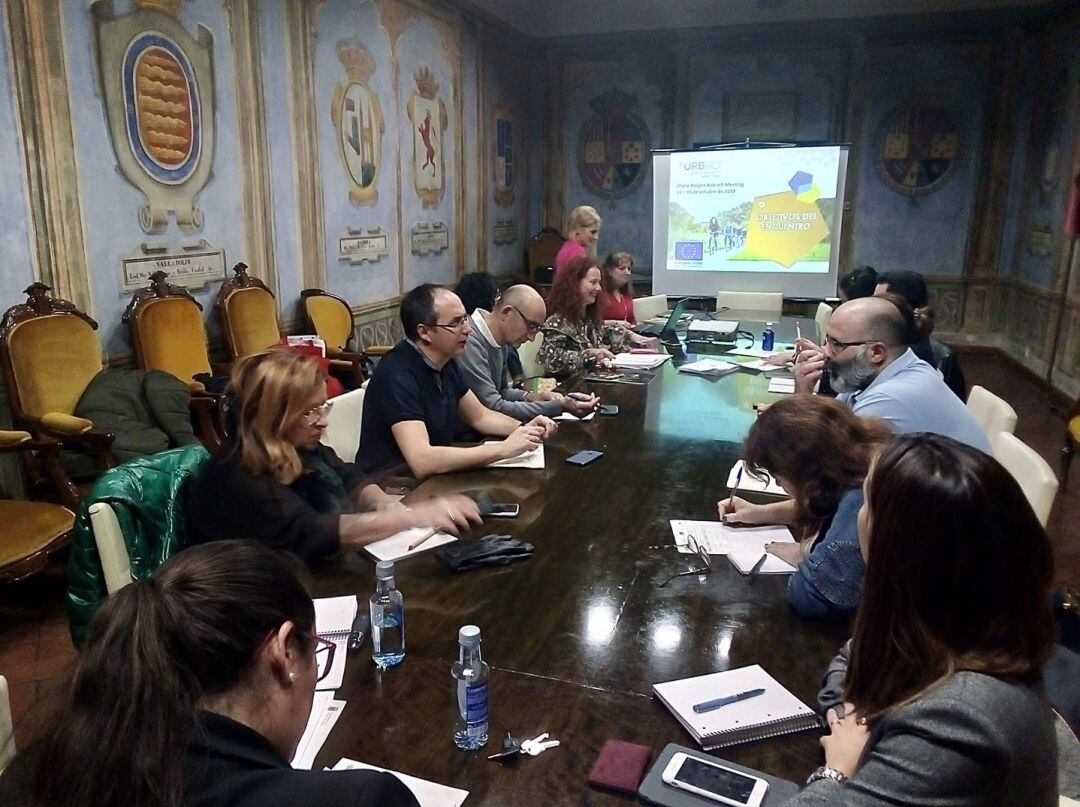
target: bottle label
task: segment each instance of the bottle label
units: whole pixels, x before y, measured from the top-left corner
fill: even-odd
[[[489,714],[488,683],[473,685],[465,685],[465,721],[469,730],[482,729],[486,732]]]

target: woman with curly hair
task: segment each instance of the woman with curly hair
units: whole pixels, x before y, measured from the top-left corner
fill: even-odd
[[[547,307],[550,314],[542,329],[543,341],[538,353],[538,359],[548,373],[558,378],[566,378],[587,369],[606,365],[616,353],[626,350],[630,339],[626,329],[603,325],[598,298],[602,289],[601,273],[596,260],[587,256],[571,259],[556,276],[547,300]]]
[[[797,567],[788,584],[789,599],[795,612],[806,618],[842,619],[852,615],[858,605],[865,568],[858,544],[857,517],[863,501],[862,486],[872,460],[893,434],[883,422],[854,415],[849,406],[823,396],[798,395],[776,403],[760,415],[747,438],[744,457],[747,470],[754,477],[770,475],[792,496],[792,500],[760,506],[735,497],[730,509],[726,498],[717,505],[724,521],[748,525],[783,524],[791,528],[799,543],[771,543],[765,549]]]

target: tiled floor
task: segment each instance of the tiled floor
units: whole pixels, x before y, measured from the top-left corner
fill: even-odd
[[[63,604],[65,580],[63,567],[58,566],[21,584],[0,587],[0,674],[7,676],[10,686],[17,745],[23,747],[37,735],[42,721],[63,693],[68,672],[75,657],[69,634]],[[1056,471],[1059,467],[1059,454],[1064,428],[1064,414],[1053,410],[1039,385],[1014,367],[992,357],[966,354],[962,360],[969,385],[979,384],[1009,401],[1017,411],[1019,418],[1016,434],[1043,455]],[[1080,586],[1080,462],[1078,458],[1067,490],[1059,495],[1048,528],[1055,550],[1060,580]]]

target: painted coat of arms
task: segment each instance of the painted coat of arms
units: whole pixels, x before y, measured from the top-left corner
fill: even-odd
[[[904,103],[890,110],[879,125],[875,140],[875,167],[882,182],[893,191],[913,199],[939,190],[955,170],[960,154],[960,134],[950,113],[942,107],[924,103]]]
[[[497,106],[494,113],[495,131],[494,175],[495,183],[495,199],[497,204],[504,206],[511,206],[514,200],[514,129],[512,113],[508,108]]]
[[[214,101],[213,34],[200,24],[195,38],[177,20],[183,0],[135,0],[136,10],[119,18],[114,14],[112,0],[97,0],[91,7],[97,41],[99,77],[110,137],[119,170],[127,181],[143,193],[148,204],[139,210],[139,224],[149,235],[165,232],[171,210],[181,231],[201,230],[204,216],[193,201],[208,182],[212,170],[214,135]]]
[[[589,191],[605,199],[614,200],[627,196],[641,184],[647,172],[650,155],[650,139],[648,129],[643,119],[631,110],[638,102],[634,97],[614,89],[594,99],[591,103],[594,113],[581,127],[578,143],[578,169],[582,182]]]
[[[353,41],[342,41],[337,44],[337,54],[346,72],[347,80],[336,86],[331,106],[331,118],[338,134],[340,152],[350,184],[349,197],[353,204],[374,205],[378,200],[377,181],[382,162],[381,141],[385,126],[378,97],[366,83],[375,70],[375,62],[363,47]]]
[[[443,135],[448,125],[448,118],[445,104],[438,95],[439,85],[434,74],[428,67],[424,66],[413,76],[418,86],[407,102],[407,113],[412,124],[414,149],[413,156],[413,171],[414,185],[424,207],[435,207],[440,200],[445,186],[444,175],[444,144]]]

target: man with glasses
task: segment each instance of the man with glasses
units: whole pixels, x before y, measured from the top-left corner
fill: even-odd
[[[600,399],[590,395],[587,400],[578,400],[553,392],[527,392],[510,386],[507,359],[510,347],[516,348],[536,338],[546,318],[546,306],[540,294],[530,286],[522,284],[510,287],[497,299],[492,312],[477,308],[470,319],[471,332],[464,353],[456,359],[468,386],[484,406],[525,423],[540,415],[553,418],[566,411],[580,417],[594,410]]]
[[[917,358],[908,346],[912,325],[911,311],[904,301],[878,297],[867,297],[849,301],[838,307],[831,316],[823,348],[817,349],[805,342],[794,367],[796,393],[810,393],[825,372],[839,399],[849,404],[857,415],[880,418],[897,433],[928,432],[947,436],[993,455],[988,437],[964,405],[929,364]]]
[[[485,466],[493,461],[515,457],[541,444],[557,427],[551,419],[540,415],[525,423],[485,407],[465,383],[455,358],[464,353],[472,327],[461,300],[451,290],[432,284],[423,284],[407,293],[400,304],[400,316],[406,338],[378,363],[365,394],[359,447],[355,461],[360,470],[369,473],[399,469],[421,479],[437,474]],[[451,445],[462,423],[479,434],[505,438],[499,441],[468,447]]]

